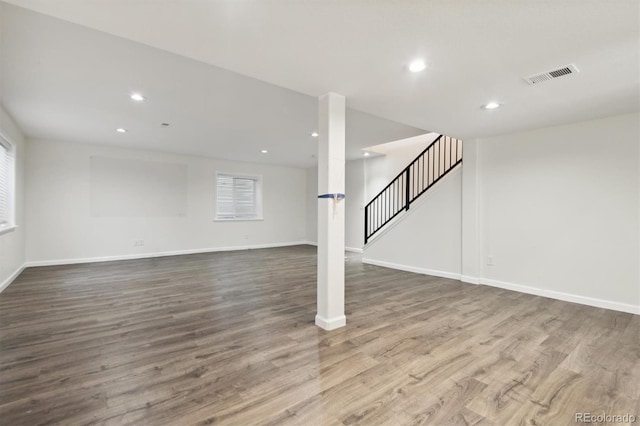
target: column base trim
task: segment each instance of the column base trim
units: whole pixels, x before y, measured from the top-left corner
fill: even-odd
[[[346,315],[339,316],[331,319],[326,319],[316,314],[315,320],[315,324],[319,327],[323,329],[328,331],[343,327],[346,325]]]

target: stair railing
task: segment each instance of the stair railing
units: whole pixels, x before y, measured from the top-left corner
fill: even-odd
[[[462,141],[451,137],[440,135],[382,190],[365,206],[364,228],[365,244],[375,234],[403,211],[409,210],[411,204],[419,197],[462,162]]]

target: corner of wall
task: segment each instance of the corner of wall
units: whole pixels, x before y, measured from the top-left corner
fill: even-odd
[[[16,147],[15,162],[15,221],[18,226],[12,231],[0,235],[0,270],[0,292],[4,289],[19,276],[25,266],[26,248],[25,206],[25,179],[24,175],[25,161],[25,139],[22,131],[4,108],[0,104],[0,131],[5,138]]]

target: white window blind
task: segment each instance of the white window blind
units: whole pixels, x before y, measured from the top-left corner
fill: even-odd
[[[10,226],[11,224],[11,213],[12,182],[13,180],[11,176],[12,171],[11,156],[9,151],[9,147],[4,144],[4,140],[0,139],[0,228]]]
[[[259,218],[260,214],[259,203],[259,177],[252,177],[238,176],[222,174],[217,174],[216,219],[252,219]]]

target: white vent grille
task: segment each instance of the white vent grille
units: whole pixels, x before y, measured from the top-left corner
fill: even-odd
[[[530,76],[524,79],[531,85],[537,84],[567,75],[573,74],[579,72],[576,66],[571,64],[559,68]]]

